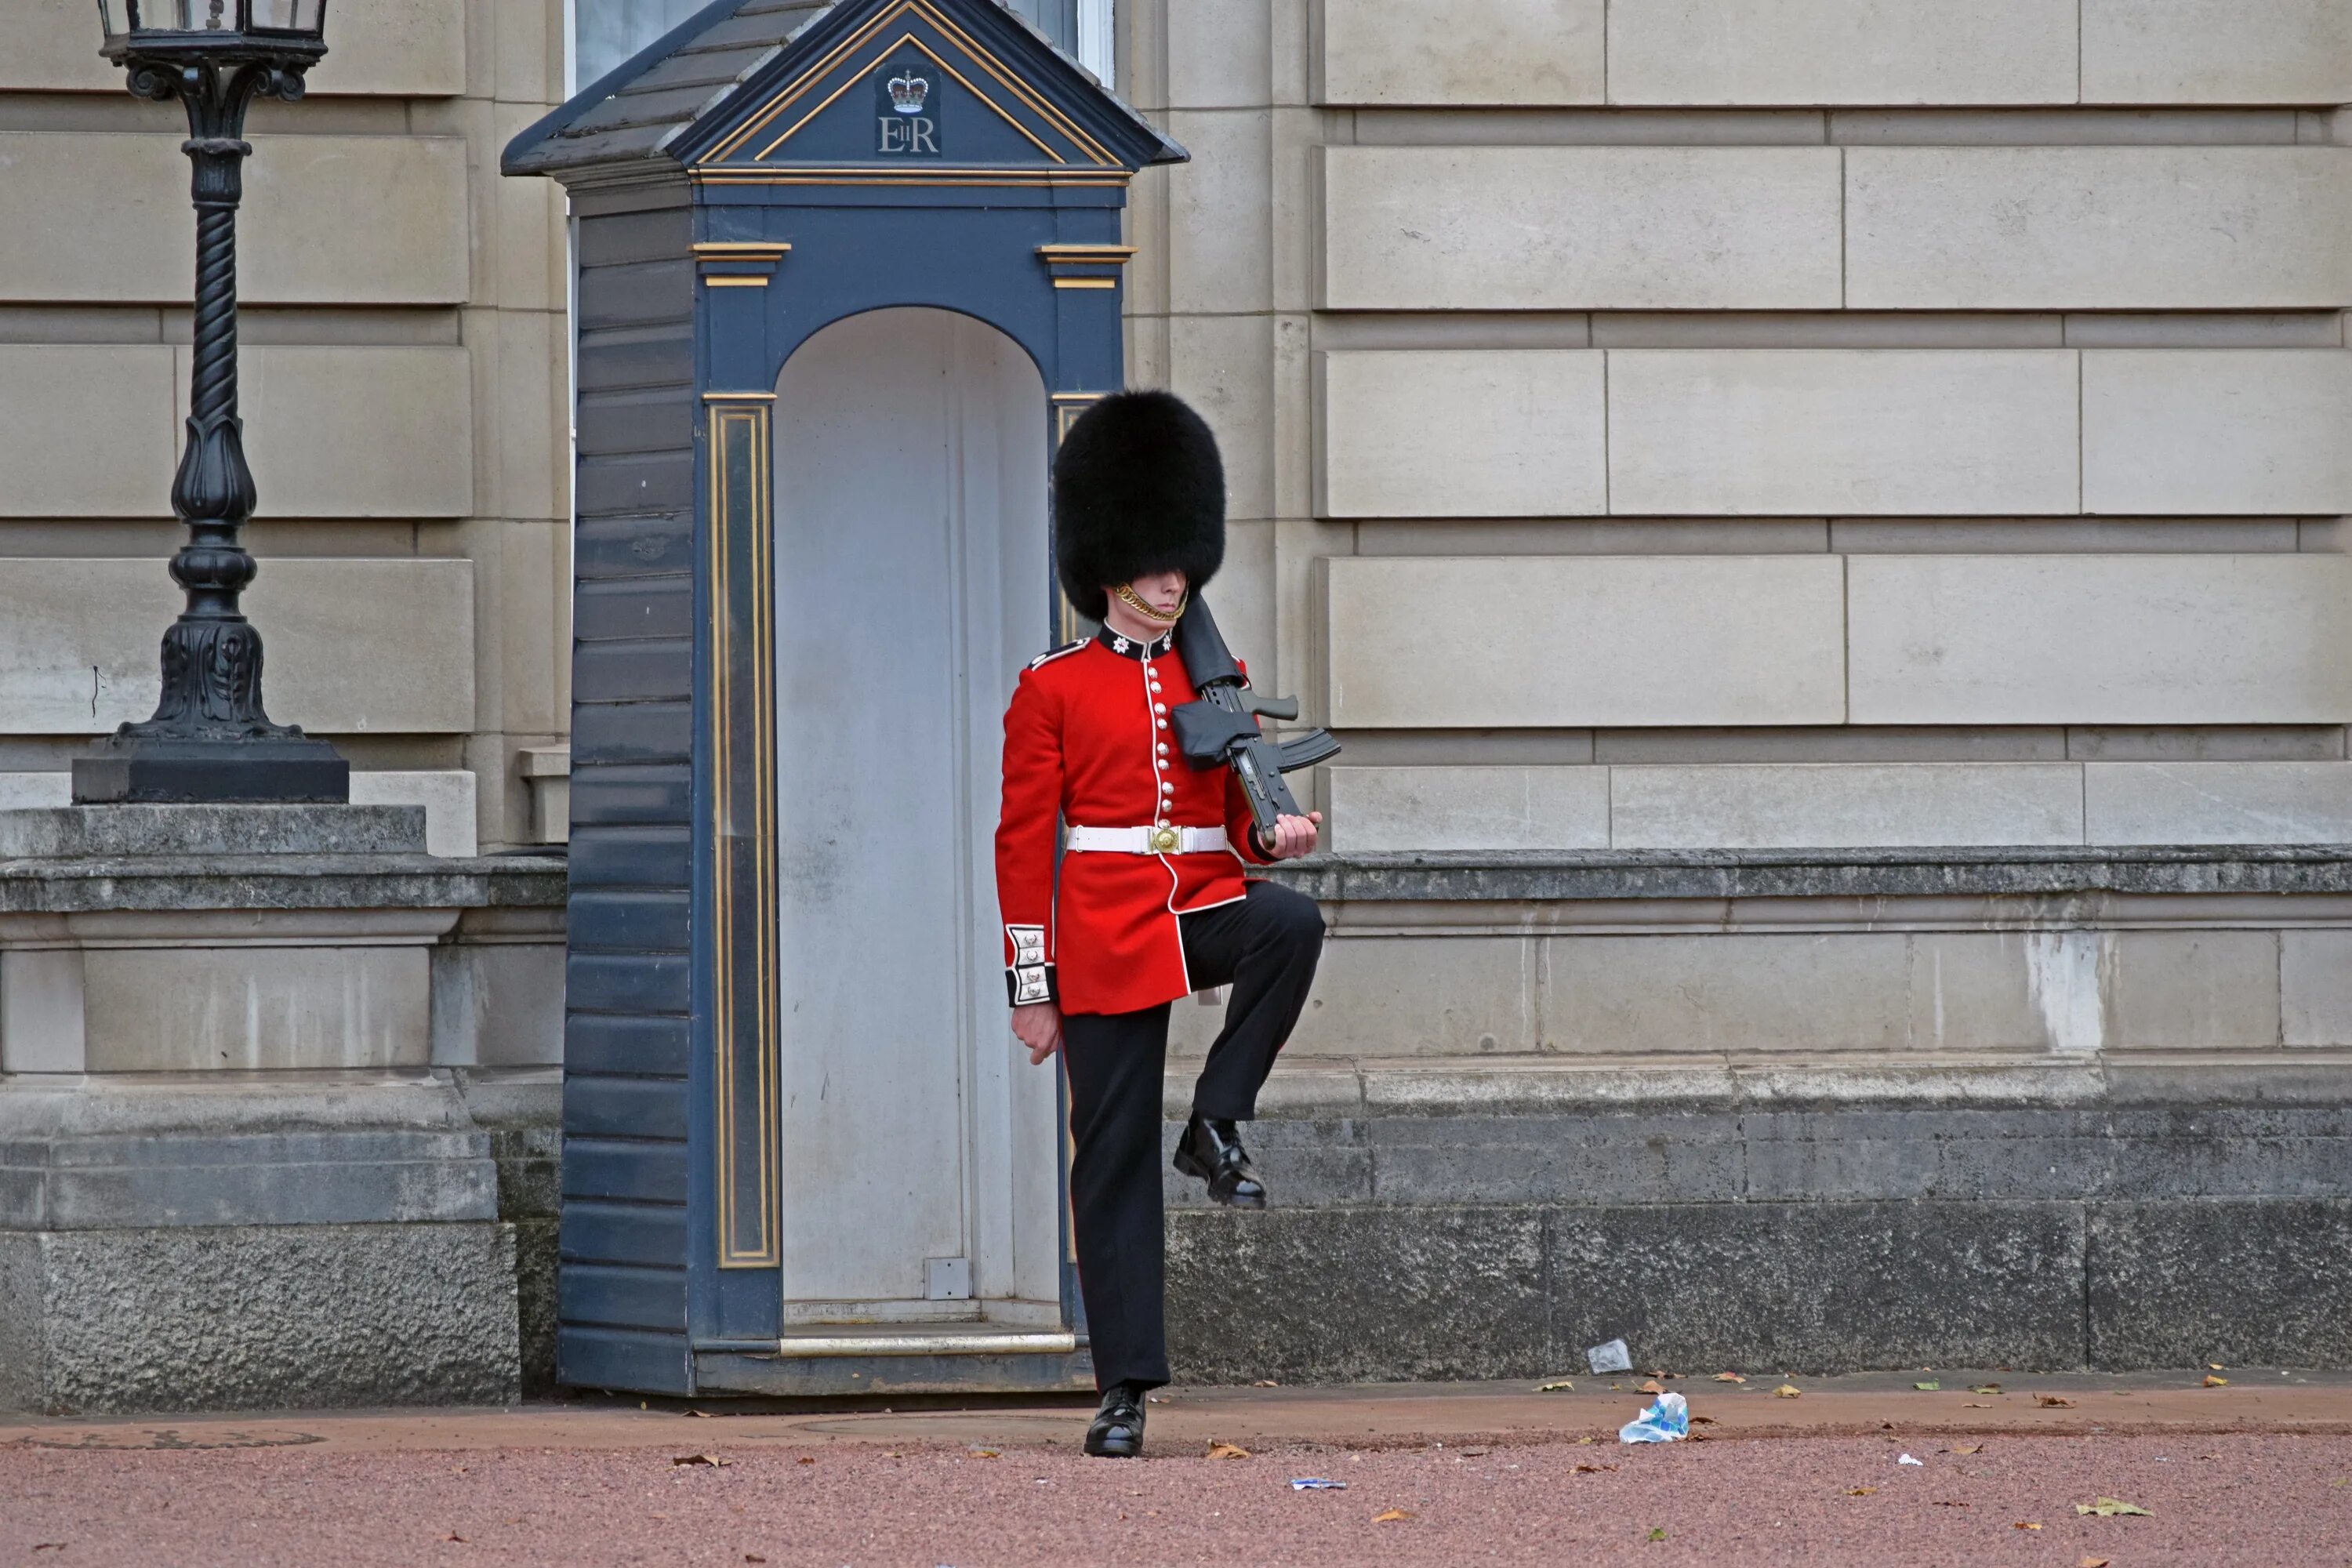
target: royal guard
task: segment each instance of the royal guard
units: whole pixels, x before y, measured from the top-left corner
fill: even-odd
[[[1306,1002],[1325,931],[1318,910],[1305,895],[1245,875],[1248,868],[1312,850],[1320,814],[1280,815],[1265,829],[1232,771],[1188,764],[1170,716],[1197,696],[1174,638],[1190,597],[1211,581],[1224,554],[1224,484],[1216,442],[1201,416],[1171,394],[1147,390],[1108,395],[1071,426],[1054,465],[1057,570],[1066,595],[1100,632],[1041,656],[1021,676],[1006,713],[1002,815],[995,860],[1014,1032],[1037,1065],[1060,1053],[1067,1077],[1073,1150],[1070,1181],[1076,1248],[1101,1405],[1085,1441],[1088,1454],[1131,1458],[1141,1451],[1145,1392],[1169,1382],[1164,1330],[1162,1186],[1158,1166],[1170,1005],[1191,992],[1232,984],[1224,1025],[1205,1058],[1173,1163],[1227,1206],[1262,1208],[1267,1198],[1237,1134]]]

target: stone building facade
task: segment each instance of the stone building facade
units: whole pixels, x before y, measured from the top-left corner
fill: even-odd
[[[303,103],[261,102],[251,114],[240,271],[243,405],[261,503],[248,540],[266,567],[248,600],[268,640],[272,716],[328,736],[352,759],[362,799],[427,804],[436,849],[449,855],[561,838],[561,812],[543,812],[568,732],[569,552],[567,257],[562,203],[546,188],[498,178],[497,150],[567,94],[562,0],[388,0],[340,7]],[[68,758],[89,736],[152,712],[158,687],[155,645],[179,598],[161,567],[180,534],[167,506],[187,392],[194,236],[181,108],[133,100],[98,49],[98,16],[87,4],[23,5],[0,69],[0,188],[9,219],[0,247],[0,465],[11,477],[0,500],[0,804],[62,804]]]
[[[1294,1207],[1255,1226],[1207,1211],[1180,1216],[1192,1363],[1230,1375],[1355,1375],[1553,1364],[1621,1331],[1658,1357],[2189,1363],[2216,1346],[2296,1360],[2352,1354],[2323,1304],[2346,1247],[2347,916],[2338,846],[2352,838],[2352,594],[2341,515],[2352,508],[2352,13],[2332,0],[2004,0],[1986,5],[1834,0],[1135,0],[1121,87],[1194,156],[1137,182],[1129,372],[1196,398],[1226,444],[1234,562],[1215,595],[1234,640],[1349,745],[1320,784],[1335,861],[1307,877],[1335,923],[1316,1003],[1276,1084],[1276,1184]],[[1323,1281],[1380,1277],[1385,1301],[1335,1308]],[[1261,1286],[1238,1302],[1219,1274],[1236,1248]],[[1197,1048],[1216,1015],[1181,1008]]]
[[[1256,1141],[1280,1203],[1264,1216],[1210,1211],[1171,1184],[1183,1376],[1517,1375],[1622,1332],[1643,1356],[1797,1365],[2352,1361],[2352,1328],[2316,1282],[2352,1266],[2352,578],[2343,521],[2352,505],[2352,8],[2324,0],[1117,0],[1018,6],[1097,64],[1192,160],[1137,177],[1129,208],[1129,379],[1192,398],[1223,442],[1234,522],[1217,614],[1264,688],[1298,693],[1349,749],[1308,786],[1330,816],[1327,862],[1296,871],[1334,926],[1315,1005],[1271,1089]],[[355,762],[355,799],[425,806],[425,849],[473,866],[430,885],[387,860],[347,900],[421,900],[447,920],[404,937],[430,1000],[379,1030],[285,1037],[205,1069],[119,1034],[110,1056],[58,1057],[26,1003],[77,899],[0,871],[0,1171],[58,1167],[56,1097],[89,1091],[105,1136],[315,1137],[287,1171],[430,1169],[400,1200],[302,1210],[224,1197],[220,1225],[454,1226],[432,1279],[520,1278],[520,1336],[419,1379],[368,1329],[342,1397],[509,1391],[498,1356],[545,1359],[554,1234],[553,872],[497,876],[494,854],[562,840],[572,646],[565,217],[551,183],[498,178],[499,149],[566,96],[566,7],[556,0],[394,0],[341,8],[309,102],[256,110],[243,275],[246,385],[273,712],[331,737]],[[0,806],[62,804],[70,752],[152,703],[186,340],[191,227],[174,108],[134,102],[99,57],[88,6],[42,0],[0,86]],[[297,1397],[299,1375],[222,1384],[51,1382],[6,1397],[87,1405]],[[61,1232],[0,1206],[0,1305],[26,1272],[7,1235]],[[349,913],[310,916],[324,950],[369,949]],[[1197,1051],[1215,1015],[1182,1006],[1179,1037]]]

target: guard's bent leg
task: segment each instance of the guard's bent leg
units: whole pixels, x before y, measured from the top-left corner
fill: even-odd
[[[1063,1017],[1063,1053],[1070,1094],[1070,1123],[1073,1141],[1070,1195],[1077,1264],[1098,1391],[1123,1382],[1154,1388],[1169,1382],[1164,1328],[1164,1218],[1160,1167],[1162,1091],[1169,1006],[1116,1015],[1068,1014]]]
[[[1270,882],[1255,881],[1244,900],[1181,917],[1187,967],[1195,985],[1233,984],[1224,1026],[1211,1047],[1195,1089],[1193,1110],[1199,1116],[1241,1121],[1254,1118],[1257,1094],[1305,1006],[1326,930],[1316,902],[1303,894]]]

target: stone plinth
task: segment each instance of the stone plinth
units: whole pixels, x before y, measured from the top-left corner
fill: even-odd
[[[437,858],[425,853],[423,808],[409,806],[96,806],[0,813],[0,1404],[53,1412],[510,1400],[546,1353],[544,1287],[522,1300],[517,1280],[544,1281],[551,1235],[565,874],[557,859]]]

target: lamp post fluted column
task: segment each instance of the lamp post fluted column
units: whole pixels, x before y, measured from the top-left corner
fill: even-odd
[[[162,638],[162,694],[152,718],[123,726],[72,763],[76,801],[347,801],[349,765],[330,744],[268,719],[262,697],[263,649],[260,633],[241,611],[240,596],[258,570],[239,537],[257,503],[256,486],[243,449],[237,395],[236,212],[242,198],[242,163],[252,149],[241,137],[247,108],[257,96],[295,100],[303,94],[303,71],[325,51],[319,42],[196,32],[157,39],[110,40],[108,52],[127,66],[129,89],[141,98],[181,100],[187,113],[196,236],[193,366],[185,443],[170,499],[188,534],[169,566],[186,596],[184,609]]]

